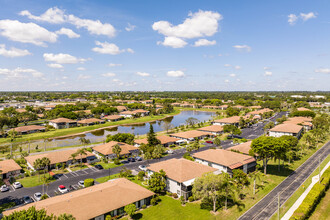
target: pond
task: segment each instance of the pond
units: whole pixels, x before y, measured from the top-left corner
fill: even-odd
[[[153,122],[137,124],[128,126],[120,126],[110,129],[106,128],[75,136],[68,137],[60,139],[55,138],[45,142],[42,140],[38,140],[30,143],[30,149],[39,149],[41,150],[45,148],[43,147],[50,148],[67,146],[80,145],[79,138],[83,137],[90,140],[92,143],[101,142],[105,141],[107,135],[111,134],[122,133],[131,133],[137,135],[137,136],[146,134],[149,130],[150,123],[152,124],[155,132],[163,131],[167,129],[165,129],[164,124],[169,123],[174,127],[180,126],[185,124],[187,119],[191,117],[196,118],[198,122],[202,122],[210,120],[214,114],[213,112],[195,111],[182,111],[180,114],[166,118],[162,120],[158,120]],[[28,148],[27,144],[19,144],[24,150]]]

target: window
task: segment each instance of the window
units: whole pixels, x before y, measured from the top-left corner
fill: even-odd
[[[211,168],[212,164],[211,162],[210,162],[208,162],[208,166],[210,166]]]
[[[177,182],[177,185],[180,186],[180,184],[181,183]]]
[[[177,195],[180,196],[180,192],[182,191],[178,190],[177,191]]]

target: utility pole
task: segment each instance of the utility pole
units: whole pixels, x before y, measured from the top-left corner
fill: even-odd
[[[321,159],[320,160],[321,157],[320,155],[319,160],[319,184],[321,180],[321,172],[320,167],[321,161],[320,163]]]
[[[280,193],[278,193],[278,220],[280,220]]]

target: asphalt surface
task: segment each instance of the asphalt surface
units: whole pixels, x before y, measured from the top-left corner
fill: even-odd
[[[321,162],[330,154],[330,142],[328,142],[307,160],[289,176],[276,187],[261,200],[241,216],[240,216],[239,220],[257,220],[268,219],[277,211],[278,207],[278,195],[280,195],[280,206],[282,206],[291,196],[318,167],[320,160]]]
[[[146,165],[174,158],[181,158],[186,151],[185,149],[179,149],[174,151],[174,153],[163,158],[144,161],[139,161],[131,163],[118,167],[105,170],[99,170],[93,167],[56,176],[57,180],[49,184],[48,189],[45,185],[44,191],[51,197],[61,194],[58,190],[58,185],[63,185],[69,188],[70,184],[75,190],[79,190],[78,181],[90,178],[96,179],[102,177],[111,175],[119,173],[122,168],[125,167],[131,170],[139,170],[138,165]],[[37,192],[43,192],[43,186],[37,186],[35,187],[15,189],[10,185],[10,191],[6,192],[0,193],[0,204],[13,201],[20,205],[22,196],[30,196],[34,201],[33,195]],[[264,133],[263,127],[269,122],[259,122],[259,123],[249,128],[242,129],[242,134],[238,137],[249,139],[254,139],[258,137]],[[231,140],[225,140],[227,141],[222,141],[221,146],[225,149],[234,145]],[[198,151],[203,151],[215,146],[212,144],[205,144],[205,146],[200,148]],[[285,112],[281,112],[276,115],[269,120],[273,121],[285,114]],[[198,152],[194,151],[190,153]]]

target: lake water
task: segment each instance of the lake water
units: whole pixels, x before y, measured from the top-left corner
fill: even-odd
[[[127,126],[119,126],[115,128],[109,129],[102,129],[84,134],[65,138],[61,139],[52,139],[46,143],[42,140],[35,141],[30,143],[30,149],[35,149],[38,145],[38,149],[43,149],[46,145],[46,148],[69,146],[76,145],[80,144],[79,140],[80,136],[90,140],[92,143],[105,141],[107,135],[111,134],[122,133],[131,133],[137,135],[137,136],[146,134],[149,130],[150,123],[152,124],[155,132],[157,132],[165,130],[162,125],[165,123],[171,123],[175,127],[185,124],[187,119],[190,117],[196,118],[200,122],[202,122],[210,120],[214,114],[213,112],[195,111],[182,111],[179,115],[172,116],[162,120],[158,120],[153,122],[133,125]],[[26,144],[20,144],[24,150],[28,148]]]

